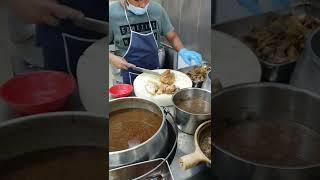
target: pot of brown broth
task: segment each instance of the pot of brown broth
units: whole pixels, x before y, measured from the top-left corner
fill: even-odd
[[[24,117],[5,122],[0,125],[0,180],[10,180],[14,179],[25,180],[29,179],[36,180],[79,179],[90,179],[105,180],[105,170],[107,166],[107,139],[105,138],[107,134],[107,122],[105,117],[98,116],[82,112],[60,112],[58,113],[49,113]]]
[[[124,98],[119,98],[110,101],[109,126],[109,165],[110,169],[134,163],[158,158],[167,146],[168,140],[168,126],[163,109],[151,101],[135,97],[128,97]]]
[[[302,180],[306,179],[311,180],[318,180],[320,176],[320,125],[319,121],[320,97],[312,92],[281,84],[273,83],[252,83],[250,84],[243,84],[226,88],[213,95],[212,100],[214,123],[212,127],[213,137],[213,169],[214,173],[219,179],[228,180],[240,179],[253,180]]]

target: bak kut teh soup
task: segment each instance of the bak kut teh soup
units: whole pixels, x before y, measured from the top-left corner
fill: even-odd
[[[162,117],[155,113],[145,109],[137,108],[130,109],[124,109],[116,111],[110,113],[109,118],[109,152],[124,150],[129,148],[134,147],[146,141],[152,137],[156,133],[160,127],[162,123]]]
[[[261,120],[251,121],[229,127],[224,130],[221,134],[217,135],[214,140],[219,147],[241,158],[257,163],[276,166],[291,167],[305,166],[319,164],[320,160],[320,135],[315,131],[307,127],[292,121],[271,120]]]
[[[189,112],[187,113],[200,114],[209,114],[211,111],[211,107],[210,103],[204,100],[197,98],[190,98],[186,99],[180,99],[175,102],[176,106],[184,111]]]
[[[106,171],[106,149],[103,147],[88,147],[85,146],[81,147],[64,147],[31,152],[20,155],[11,159],[0,161],[0,179],[3,180],[85,180],[89,179],[96,180],[104,180]]]

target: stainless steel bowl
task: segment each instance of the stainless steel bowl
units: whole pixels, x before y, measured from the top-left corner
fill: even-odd
[[[211,67],[212,66],[208,63],[204,63],[201,65],[197,65],[189,66],[184,68],[178,69],[176,70],[184,73],[185,73],[185,74],[190,71],[194,68],[203,66],[203,65]],[[192,81],[192,85],[193,83],[192,87],[199,88],[201,88],[204,82],[205,81]]]
[[[119,151],[109,152],[109,168],[111,169],[122,166],[138,162],[145,161],[153,159],[158,158],[163,150],[165,149],[168,142],[168,127],[163,109],[154,103],[150,101],[141,98],[133,97],[128,97],[124,98],[115,99],[110,101],[110,112],[113,112],[124,109],[137,108],[141,108],[155,113],[162,117],[162,122],[157,132],[150,138],[146,141],[142,143],[137,146],[127,149]]]
[[[211,119],[211,112],[206,114],[198,114],[187,112],[178,107],[176,103],[180,100],[185,100],[193,98],[198,98],[207,102],[211,105],[211,93],[210,91],[198,88],[186,88],[179,91],[173,95],[172,100],[174,104],[175,108],[175,117],[176,123],[179,129],[184,132],[190,134],[194,134],[198,126],[207,120]]]

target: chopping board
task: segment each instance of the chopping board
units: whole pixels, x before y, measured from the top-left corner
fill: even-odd
[[[107,37],[99,40],[90,46],[84,53],[80,58],[78,63],[77,70],[77,74],[79,90],[79,93],[82,103],[87,111],[97,114],[107,116],[108,114],[107,108],[108,102],[108,96],[107,92],[108,84],[108,65],[107,58],[108,48],[106,47],[107,41]]]
[[[257,57],[252,51],[252,50],[239,40],[225,33],[219,31],[213,30],[212,33],[213,56],[214,74],[215,77],[219,78],[224,88],[225,87],[242,83],[256,82],[260,82],[261,70],[260,65]]]
[[[151,74],[145,73],[141,73],[135,80],[133,84],[134,84],[134,91],[136,96],[142,98],[149,100],[155,103],[159,106],[173,106],[172,97],[174,95],[170,94],[152,95],[146,91],[146,90],[145,86],[148,81],[155,81],[160,82],[160,80],[159,76],[156,76]],[[171,70],[175,75],[176,80],[174,84],[175,85],[180,89],[192,87],[192,80],[185,74],[181,72],[177,71]],[[164,69],[158,69],[156,70],[152,70],[156,72],[162,73],[166,70]]]

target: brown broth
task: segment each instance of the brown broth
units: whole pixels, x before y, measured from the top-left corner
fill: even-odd
[[[279,166],[289,167],[310,165],[320,162],[320,135],[314,131],[306,127],[296,123],[288,121],[257,121],[246,123],[225,129],[223,133],[215,137],[216,144],[235,155],[244,159],[257,163]]]
[[[211,128],[209,128],[209,129],[205,131],[203,135],[204,137],[203,136],[200,142],[199,142],[200,144],[200,148],[201,150],[205,155],[208,159],[211,159]]]
[[[196,98],[191,98],[189,99],[185,99],[177,100],[176,105],[176,106],[185,111],[189,113],[198,114],[206,114],[210,113],[211,109],[209,108],[211,107],[210,103],[204,100],[203,100]]]
[[[0,161],[0,180],[5,180],[68,180],[72,179],[83,180],[91,179],[102,180],[106,179],[107,164],[106,163],[107,150],[105,148],[87,147],[64,147],[62,148],[50,149],[46,150],[27,153],[5,161]]]
[[[135,108],[131,109],[125,109],[113,112],[110,113],[109,126],[109,152],[124,150],[138,145],[146,141],[150,138],[157,132],[161,125],[162,121],[162,117],[150,111],[144,109]]]

